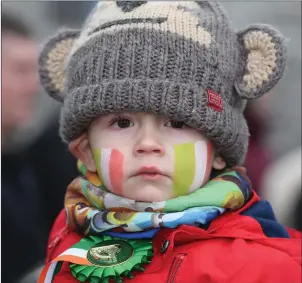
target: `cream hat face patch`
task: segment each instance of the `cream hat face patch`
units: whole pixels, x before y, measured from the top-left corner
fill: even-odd
[[[117,6],[116,2],[99,2],[89,18],[87,20],[82,33],[79,39],[74,46],[72,53],[94,36],[104,33],[114,33],[121,30],[136,29],[138,28],[154,30],[165,32],[170,32],[191,40],[204,46],[209,47],[213,40],[212,36],[206,29],[201,26],[197,13],[190,12],[190,9],[197,10],[201,10],[197,3],[189,1],[174,2],[170,1],[164,2],[151,1],[135,8],[129,12],[125,12]]]

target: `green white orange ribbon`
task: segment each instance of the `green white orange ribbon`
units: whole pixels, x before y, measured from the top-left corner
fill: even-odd
[[[104,235],[103,237],[90,237],[84,238],[79,242],[61,254],[44,268],[40,276],[38,283],[52,283],[55,276],[59,271],[63,262],[69,262],[72,275],[81,282],[100,283],[108,283],[110,278],[119,283],[123,282],[123,277],[133,278],[131,271],[135,270],[142,271],[144,270],[144,265],[150,263],[150,259],[153,255],[152,241],[150,239],[134,240],[125,240]],[[91,251],[94,249],[99,247],[104,248],[111,246],[113,242],[120,243],[120,252],[122,260],[112,263],[108,261],[108,265],[104,261],[99,264],[97,260],[91,260]],[[124,255],[123,246],[131,249],[127,256]]]

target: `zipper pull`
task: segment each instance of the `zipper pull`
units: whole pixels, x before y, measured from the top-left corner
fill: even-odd
[[[62,228],[58,234],[54,239],[48,246],[48,249],[51,249],[55,247],[65,236],[68,232],[68,227],[66,226],[63,228]]]

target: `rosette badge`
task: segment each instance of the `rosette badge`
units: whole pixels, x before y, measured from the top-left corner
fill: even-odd
[[[123,277],[133,278],[131,271],[143,271],[145,264],[149,263],[153,255],[152,241],[148,239],[138,240],[125,240],[104,235],[103,237],[90,237],[84,238],[78,243],[71,248],[78,252],[78,255],[82,255],[84,261],[80,264],[70,263],[71,272],[74,277],[81,282],[100,283],[108,283],[110,279],[111,279],[118,283],[123,283]]]

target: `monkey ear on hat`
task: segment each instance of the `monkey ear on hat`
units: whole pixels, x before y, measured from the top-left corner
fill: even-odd
[[[48,40],[44,46],[40,54],[39,59],[39,74],[41,83],[49,96],[60,102],[64,102],[64,86],[66,78],[65,65],[72,47],[75,41],[80,35],[80,31],[76,30],[63,30]]]
[[[282,76],[285,68],[287,53],[283,36],[276,30],[272,27],[267,25],[260,24],[258,25],[252,25],[245,29],[237,33],[238,39],[243,51],[242,55],[243,57],[243,63],[241,67],[240,73],[235,84],[235,88],[239,96],[244,99],[256,99],[266,93],[277,84],[277,83]]]

